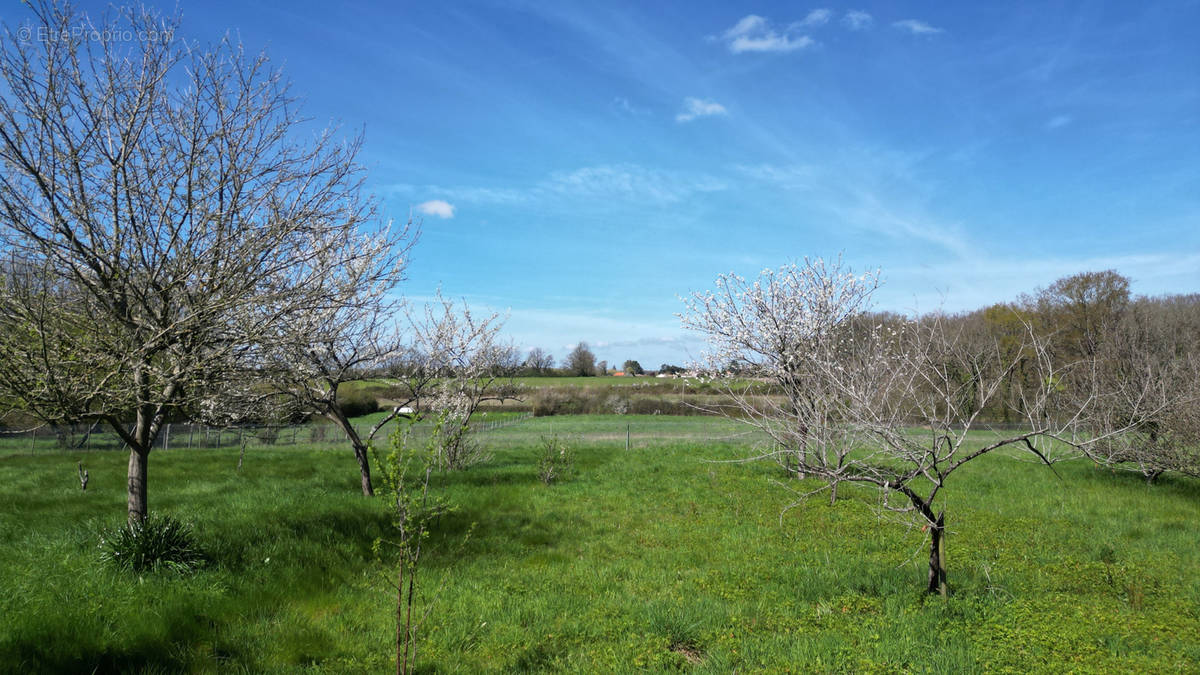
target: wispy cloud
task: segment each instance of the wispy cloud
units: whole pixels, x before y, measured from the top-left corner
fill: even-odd
[[[910,33],[914,35],[930,35],[944,33],[943,29],[935,27],[923,21],[915,19],[905,19],[892,23],[893,27]]]
[[[840,164],[783,166],[767,164],[734,167],[740,174],[756,182],[774,187],[793,198],[799,197],[810,208],[817,210],[833,228],[847,228],[861,232],[873,232],[898,241],[921,241],[933,244],[961,259],[969,256],[972,250],[960,224],[946,222],[929,213],[922,203],[923,186],[909,175],[907,164],[914,160],[885,153],[849,152]]]
[[[863,30],[869,28],[873,22],[873,16],[867,12],[859,10],[849,10],[843,17],[842,22],[849,30]]]
[[[816,42],[806,35],[793,35],[787,30],[781,32],[770,25],[766,18],[756,15],[747,15],[721,35],[731,52],[737,54],[748,52],[789,52],[812,46]],[[816,10],[809,14],[810,18],[819,12],[829,10]],[[802,27],[799,22],[795,27]]]
[[[690,345],[698,341],[686,335],[664,336],[644,337],[606,341],[596,341],[590,345],[600,349],[652,346],[669,346]]]
[[[684,110],[676,115],[676,121],[682,123],[689,122],[700,117],[723,115],[727,115],[728,111],[723,105],[711,100],[692,97],[687,97],[684,101]]]
[[[418,204],[416,208],[420,213],[445,219],[453,218],[455,214],[455,207],[446,201],[437,199]]]
[[[456,203],[486,204],[510,204],[525,201],[529,195],[516,190],[500,188],[460,186],[421,185],[405,183],[395,183],[380,188],[387,193],[405,198],[419,196],[432,195],[436,197],[435,201],[447,202],[452,205]],[[415,208],[420,208],[432,202],[426,202]]]
[[[452,217],[455,209],[451,202],[496,205],[510,205],[585,199],[593,200],[648,203],[676,203],[698,194],[722,191],[727,188],[726,182],[707,174],[651,168],[635,164],[618,164],[583,167],[567,171],[558,171],[522,188],[511,188],[396,184],[389,187],[388,192],[402,197],[415,194],[434,195],[440,198],[425,202],[415,207],[420,213],[441,217]]]
[[[755,181],[774,185],[784,189],[803,189],[812,187],[819,172],[814,167],[801,165],[783,166],[768,164],[759,164],[757,165],[738,165],[734,167],[737,172]]]
[[[1066,126],[1072,123],[1074,119],[1069,115],[1061,114],[1053,117],[1046,124],[1046,128],[1050,130],[1058,129]]]
[[[636,165],[625,164],[582,168],[567,172],[556,172],[547,180],[540,183],[537,190],[543,194],[548,192],[574,198],[620,199],[669,203],[678,202],[698,193],[722,191],[727,187],[722,181],[703,175],[691,175],[647,168]]]
[[[825,8],[813,9],[803,20],[795,24],[799,27],[812,27],[824,25],[832,18],[833,12]]]

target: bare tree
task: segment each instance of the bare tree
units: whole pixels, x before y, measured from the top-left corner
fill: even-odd
[[[1094,440],[1083,436],[1078,411],[1059,416],[1062,373],[1054,367],[1046,344],[1030,329],[1019,352],[1035,353],[1036,387],[1018,392],[1026,425],[1017,429],[990,429],[980,422],[982,412],[1000,398],[1021,356],[1010,353],[989,336],[973,333],[937,314],[904,324],[897,330],[866,327],[848,339],[850,345],[821,366],[820,377],[833,394],[834,418],[844,422],[850,442],[843,449],[838,468],[812,467],[810,471],[834,489],[841,482],[864,484],[880,489],[885,510],[913,515],[930,535],[929,592],[946,595],[945,512],[937,500],[951,475],[967,463],[1006,446],[1025,451],[1048,466],[1065,457],[1076,456],[1074,449]],[[982,429],[992,432],[980,438],[971,432]]]
[[[857,276],[837,263],[807,260],[804,265],[765,271],[754,283],[729,274],[717,279],[717,292],[696,293],[688,301],[683,325],[706,334],[711,349],[706,355],[711,368],[738,363],[746,373],[771,383],[767,395],[754,395],[750,385],[725,382],[733,403],[724,412],[758,427],[771,442],[753,458],[773,458],[797,476],[819,478],[825,486],[809,491],[793,488],[801,499],[828,488],[833,496],[839,483],[867,485],[879,490],[885,510],[915,516],[930,534],[929,593],[947,594],[944,548],[945,514],[937,501],[950,475],[969,462],[1006,446],[1021,449],[1049,465],[1061,457],[1077,455],[1072,449],[1103,440],[1103,435],[1085,435],[1081,423],[1082,400],[1075,409],[1061,401],[1063,372],[1055,366],[1046,343],[1028,325],[1018,345],[1003,344],[963,322],[936,315],[913,321],[880,321],[863,312],[877,283],[875,274]],[[1036,384],[1017,393],[1026,427],[1017,431],[998,431],[979,441],[971,432],[980,427],[980,413],[1005,393],[1005,384],[1016,366],[1029,358],[1038,375],[1029,379]]]
[[[1105,392],[1089,410],[1089,425],[1106,438],[1090,447],[1090,457],[1107,465],[1139,471],[1150,483],[1166,472],[1172,471],[1200,477],[1200,295],[1170,299],[1140,299],[1130,305],[1120,318],[1105,326],[1095,367],[1087,372],[1093,380],[1092,388]],[[1106,432],[1126,427],[1128,433],[1114,434]]]
[[[553,356],[541,348],[535,347],[529,351],[528,355],[524,363],[525,367],[531,371],[538,374],[544,374],[553,369],[555,361]]]
[[[572,350],[568,355],[565,365],[565,368],[568,374],[576,376],[594,376],[596,373],[596,367],[595,356],[588,347],[587,343],[581,341]]]
[[[116,10],[99,25],[67,6],[44,1],[32,3],[32,40],[6,30],[0,44],[0,250],[20,274],[8,276],[0,287],[1,399],[47,421],[103,421],[129,445],[128,508],[130,522],[146,518],[148,455],[168,415],[218,421],[243,414],[245,401],[262,400],[253,384],[282,320],[328,303],[330,272],[359,259],[359,252],[341,245],[376,217],[374,202],[361,196],[362,173],[355,162],[360,140],[339,141],[331,130],[297,141],[304,122],[285,81],[264,56],[248,56],[228,38],[204,50],[177,37],[178,20],[145,10]]]

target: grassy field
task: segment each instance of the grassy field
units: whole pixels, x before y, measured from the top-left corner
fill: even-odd
[[[428,544],[423,583],[427,608],[418,658],[421,672],[646,671],[743,672],[1200,672],[1200,483],[1167,477],[1156,487],[1082,463],[1059,465],[1061,480],[1045,468],[1003,456],[986,457],[956,473],[946,492],[951,598],[926,597],[923,533],[877,517],[875,494],[848,489],[833,508],[820,498],[780,515],[790,499],[771,465],[711,462],[743,456],[752,440],[741,426],[715,418],[588,416],[534,418],[479,435],[495,455],[486,465],[438,478],[438,490],[459,508],[442,519]],[[0,670],[13,672],[248,671],[383,672],[394,668],[393,562],[372,552],[375,539],[390,536],[386,503],[357,495],[357,470],[347,448],[252,447],[239,473],[236,449],[156,452],[150,462],[150,508],[192,521],[211,563],[197,573],[125,575],[102,566],[97,553],[98,532],[123,520],[125,454],[43,452],[0,456]],[[549,434],[569,441],[577,456],[576,476],[549,487],[536,480],[537,444]],[[92,472],[89,489],[81,494],[74,472],[78,460]]]
[[[618,387],[641,386],[660,386],[667,387],[694,386],[700,383],[699,380],[680,378],[660,378],[644,376],[624,376],[620,377],[612,376],[580,377],[538,377],[533,376],[516,378],[517,383],[529,387]]]

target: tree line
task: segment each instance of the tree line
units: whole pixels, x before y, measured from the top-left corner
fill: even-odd
[[[570,351],[560,366],[556,367],[556,360],[550,353],[538,346],[530,349],[526,358],[515,369],[515,373],[520,376],[547,376],[580,377],[604,376],[619,372],[628,375],[680,374],[686,372],[684,368],[663,363],[657,371],[648,371],[636,360],[631,359],[624,361],[620,368],[610,367],[606,360],[597,360],[587,341],[580,341]]]

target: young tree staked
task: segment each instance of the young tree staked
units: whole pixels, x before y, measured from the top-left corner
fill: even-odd
[[[388,241],[362,234],[376,225],[376,203],[363,195],[358,138],[341,139],[333,129],[312,134],[286,81],[264,55],[250,55],[227,37],[207,47],[187,42],[178,33],[179,19],[143,9],[114,9],[99,23],[63,4],[34,0],[30,35],[53,35],[56,39],[23,39],[24,31],[7,30],[0,40],[0,251],[11,271],[0,284],[0,401],[49,422],[103,422],[129,446],[127,505],[130,522],[146,519],[148,456],[165,422],[173,417],[221,423],[244,413],[248,402],[264,400],[257,381],[287,321],[341,300],[337,271],[360,265]]]

